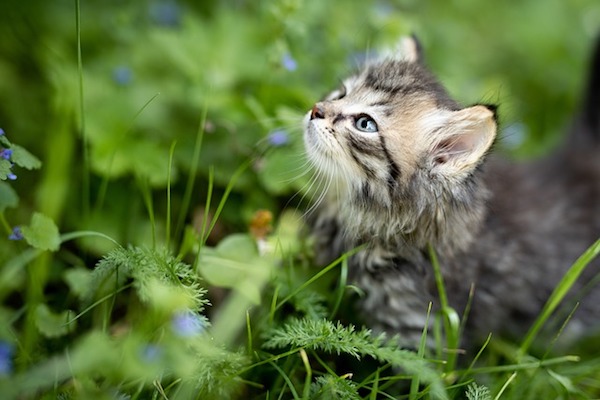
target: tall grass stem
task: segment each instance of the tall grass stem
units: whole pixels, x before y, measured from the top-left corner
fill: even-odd
[[[589,247],[575,262],[563,277],[550,296],[538,317],[526,335],[518,351],[518,358],[522,358],[528,351],[540,330],[565,297],[576,281],[588,265],[600,252],[600,239],[599,239]]]

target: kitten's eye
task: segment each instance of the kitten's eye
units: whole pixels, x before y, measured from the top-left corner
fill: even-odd
[[[355,127],[359,130],[363,132],[371,133],[379,131],[376,122],[370,117],[366,115],[362,115],[362,116],[357,117],[355,121]]]

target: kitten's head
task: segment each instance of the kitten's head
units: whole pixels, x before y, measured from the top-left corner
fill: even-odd
[[[320,172],[342,184],[347,190],[343,202],[356,205],[367,211],[389,214],[398,211],[408,220],[415,220],[426,212],[446,213],[439,208],[467,195],[465,191],[472,182],[474,173],[497,136],[494,109],[483,105],[461,108],[422,64],[419,47],[414,38],[404,38],[395,53],[367,65],[363,70],[343,81],[342,86],[314,105],[305,118],[305,145],[309,158]]]

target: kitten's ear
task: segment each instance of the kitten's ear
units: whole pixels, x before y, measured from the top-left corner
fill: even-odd
[[[405,61],[415,63],[420,63],[422,60],[422,48],[418,40],[414,34],[410,36],[405,36],[401,37],[397,45],[396,54],[396,58]]]
[[[445,123],[443,127],[437,131],[436,136],[439,135],[434,144],[430,154],[434,163],[434,168],[437,172],[454,176],[470,173],[482,160],[495,140],[497,129],[497,125],[495,117],[495,109],[480,105],[453,112]]]

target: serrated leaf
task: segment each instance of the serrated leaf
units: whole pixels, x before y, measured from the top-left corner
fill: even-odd
[[[43,250],[57,251],[60,245],[60,241],[59,230],[52,219],[40,213],[34,213],[29,226],[22,226],[22,232],[23,236],[27,242],[29,244],[33,247]]]
[[[316,399],[344,399],[348,400],[353,399],[359,399],[363,398],[358,393],[357,384],[348,378],[335,376],[327,373],[326,375],[318,377],[311,385],[310,392],[311,390],[311,398]]]
[[[0,182],[0,213],[5,211],[6,208],[15,208],[18,204],[19,198],[17,194],[11,186],[4,182]],[[1,171],[0,174],[1,176]]]
[[[70,310],[64,311],[60,313],[55,313],[49,309],[47,305],[41,303],[37,308],[35,314],[35,322],[38,329],[43,335],[49,338],[54,338],[62,336],[74,330],[75,326],[75,321],[69,322],[75,317],[75,313]]]
[[[477,383],[473,382],[467,387],[467,389],[465,393],[467,400],[492,400],[491,395],[488,388],[482,385],[478,385]]]
[[[18,145],[13,144],[11,147],[13,153],[10,160],[20,167],[30,170],[35,169],[39,169],[42,164],[40,160],[28,151],[22,147]]]

